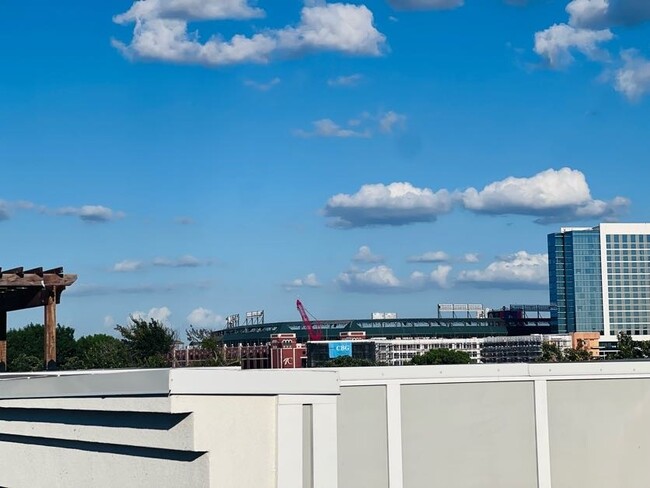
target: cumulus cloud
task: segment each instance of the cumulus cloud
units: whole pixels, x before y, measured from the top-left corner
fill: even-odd
[[[427,263],[446,262],[450,260],[450,256],[446,253],[442,251],[432,251],[430,252],[426,252],[420,255],[412,256],[408,257],[406,262],[415,263]]]
[[[464,0],[388,0],[388,2],[395,10],[446,10],[458,8],[464,5]]]
[[[103,320],[103,324],[105,328],[113,328],[116,324],[115,320],[114,319],[111,315],[106,315]]]
[[[388,225],[395,226],[421,222],[433,222],[440,215],[450,212],[457,205],[475,213],[497,215],[525,215],[536,217],[535,223],[544,224],[590,220],[615,221],[626,211],[630,204],[629,199],[619,196],[607,201],[592,198],[584,173],[566,167],[558,170],[548,169],[530,177],[510,177],[488,184],[481,190],[471,187],[464,190],[450,191],[446,189],[435,191],[428,188],[418,188],[407,182],[397,182],[389,184],[365,184],[354,194],[343,193],[332,196],[327,202],[323,212],[330,226],[344,229],[371,226]]]
[[[279,77],[277,77],[265,83],[258,82],[251,80],[244,80],[244,85],[259,91],[265,92],[271,90],[274,86],[278,85],[281,81]]]
[[[412,273],[406,286],[413,289],[422,289],[432,287],[445,288],[449,286],[448,280],[452,267],[448,265],[440,265],[428,274],[417,271]]]
[[[118,272],[130,272],[138,270],[142,268],[144,264],[140,261],[132,260],[126,260],[116,263],[113,267],[113,271]]]
[[[252,7],[247,0],[137,0],[127,12],[115,16],[113,20],[117,23],[123,24],[145,19],[167,18],[171,19],[178,18],[189,20],[245,19],[263,17],[265,12],[261,9]]]
[[[358,74],[354,74],[345,76],[339,76],[335,78],[329,79],[327,82],[328,85],[334,87],[349,87],[358,85],[363,79],[363,75],[356,73]]]
[[[405,126],[406,116],[402,114],[399,114],[393,111],[388,111],[380,116],[379,123],[379,127],[381,132],[388,133],[392,133],[395,127],[402,128]]]
[[[222,316],[215,313],[211,310],[201,307],[199,307],[191,311],[186,318],[186,320],[189,324],[200,327],[211,327],[224,324],[224,319]]]
[[[514,254],[500,258],[481,270],[465,270],[458,273],[457,282],[480,286],[497,287],[509,289],[526,288],[542,288],[548,286],[548,258],[546,254],[530,254],[525,251],[520,251]]]
[[[166,323],[171,315],[171,312],[169,308],[165,306],[158,308],[155,307],[150,309],[147,313],[139,311],[134,311],[131,315],[133,318],[141,320],[155,320],[161,322]]]
[[[82,221],[90,223],[103,223],[113,221],[124,217],[125,214],[100,205],[85,205],[80,207],[65,207],[54,210],[54,213],[58,215],[79,217]]]
[[[188,33],[188,21],[197,18],[203,20],[212,19],[260,17],[263,11],[252,7],[246,2],[233,0],[226,2],[212,0],[202,7],[200,0],[166,0],[144,0],[134,4],[129,11],[114,18],[117,23],[135,23],[132,41],[128,44],[113,40],[113,45],[129,58],[215,66],[249,62],[256,63],[267,63],[275,56],[292,55],[317,51],[329,51],[355,55],[380,56],[386,39],[374,26],[372,12],[363,5],[310,2],[301,10],[300,22],[295,26],[289,26],[279,29],[267,29],[250,37],[238,33],[228,41],[216,35],[201,43],[197,32]]]
[[[479,262],[479,255],[476,253],[467,253],[463,256],[462,261],[468,263],[475,263]]]
[[[582,172],[565,167],[559,170],[550,169],[539,173],[529,178],[510,177],[487,185],[481,191],[471,187],[460,194],[462,204],[466,209],[478,213],[506,215],[513,214],[537,216],[536,222],[541,224],[591,219],[611,220],[627,209],[630,201],[620,196],[608,202],[593,199],[585,177]]]
[[[339,274],[335,281],[341,289],[351,292],[386,293],[396,292],[400,293],[421,290],[434,287],[446,287],[449,274],[452,269],[449,265],[440,265],[428,274],[417,271],[412,273],[407,279],[401,280],[396,276],[391,268],[385,265],[379,265],[366,270],[350,270]]]
[[[384,265],[380,265],[364,271],[349,271],[341,273],[336,280],[339,286],[343,289],[349,291],[380,291],[390,289],[396,290],[401,288],[401,282],[394,274],[392,269]]]
[[[324,209],[324,215],[330,218],[330,226],[342,228],[348,228],[378,225],[389,225],[396,226],[419,222],[431,222],[436,220],[439,215],[449,212],[452,208],[452,197],[446,189],[435,192],[427,188],[417,188],[407,182],[396,182],[388,185],[380,184],[364,184],[356,194],[337,194],[329,199]]]
[[[377,263],[383,261],[383,257],[379,255],[374,254],[369,247],[364,245],[360,247],[356,254],[353,256],[352,261],[360,263]]]
[[[642,23],[650,20],[650,3],[646,0],[573,0],[566,6],[566,11],[570,16],[569,23],[577,27],[591,29],[600,29],[620,25],[633,25]]]
[[[621,54],[623,62],[623,66],[615,72],[615,89],[626,97],[632,101],[638,101],[641,97],[650,92],[650,60],[643,57],[635,50],[626,50]]]
[[[312,131],[297,130],[293,133],[300,137],[322,137],[345,138],[366,138],[371,136],[370,130],[358,130],[342,127],[330,119],[326,118],[312,122],[313,127]],[[356,126],[353,123],[352,126]]]
[[[548,28],[535,34],[535,40],[534,49],[537,54],[544,58],[550,67],[556,69],[563,68],[571,64],[574,60],[573,52],[579,52],[593,60],[605,60],[608,56],[607,52],[599,48],[599,44],[609,41],[614,37],[609,29],[598,30],[584,29],[565,24],[555,24]]]
[[[297,278],[288,283],[284,284],[285,289],[290,290],[298,288],[306,288],[304,287],[312,288],[316,288],[321,286],[320,282],[319,282],[315,273],[309,273],[306,277],[302,278]]]

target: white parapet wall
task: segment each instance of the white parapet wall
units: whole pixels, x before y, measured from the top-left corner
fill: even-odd
[[[243,371],[217,368],[71,372],[30,375],[0,375],[0,486],[9,488],[72,487],[377,488],[575,488],[648,487],[645,462],[650,456],[650,362],[593,362],[573,364],[514,364]]]

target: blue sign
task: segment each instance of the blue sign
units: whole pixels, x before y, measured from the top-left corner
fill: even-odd
[[[334,358],[338,357],[347,356],[352,357],[352,343],[348,341],[338,341],[329,343],[329,358]]]

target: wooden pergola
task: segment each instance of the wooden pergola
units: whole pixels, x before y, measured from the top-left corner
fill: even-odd
[[[61,293],[76,281],[78,275],[70,274],[64,274],[62,267],[51,269],[44,271],[42,267],[25,270],[21,267],[7,270],[0,269],[0,372],[6,371],[7,363],[7,313],[36,307],[44,306],[44,349],[45,369],[50,370],[56,369],[56,306],[60,301]]]

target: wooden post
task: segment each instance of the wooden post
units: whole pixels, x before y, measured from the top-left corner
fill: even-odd
[[[56,287],[47,290],[47,300],[44,309],[44,345],[45,367],[46,370],[56,370],[57,366],[56,359]]]
[[[0,372],[5,372],[7,369],[7,347],[6,343],[7,323],[7,311],[0,311]]]

